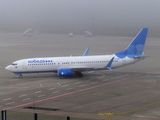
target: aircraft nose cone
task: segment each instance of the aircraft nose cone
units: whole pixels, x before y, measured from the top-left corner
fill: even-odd
[[[5,70],[11,71],[11,66],[10,65],[4,68],[7,69]]]

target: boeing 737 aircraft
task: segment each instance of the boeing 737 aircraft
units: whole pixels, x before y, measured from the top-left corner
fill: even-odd
[[[143,28],[137,35],[125,50],[109,55],[102,55],[88,56],[89,47],[88,49],[87,49],[83,55],[84,56],[75,56],[63,57],[59,57],[31,58],[19,60],[14,62],[10,65],[5,68],[7,70],[12,72],[17,75],[21,78],[23,77],[22,74],[27,73],[36,73],[49,72],[53,72],[57,73],[58,76],[68,76],[77,75],[81,78],[83,76],[82,72],[86,71],[103,70],[114,70],[112,69],[135,63],[145,58],[144,53],[144,48],[147,35],[148,31],[148,28]]]

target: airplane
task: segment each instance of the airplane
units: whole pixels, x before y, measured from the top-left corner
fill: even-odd
[[[32,35],[33,31],[30,27],[30,29],[28,29],[21,35],[24,36],[32,36],[33,34]]]
[[[85,37],[92,37],[92,32],[88,31],[84,31],[85,33]]]
[[[73,33],[69,33],[68,36],[69,37],[73,37]]]
[[[82,72],[88,71],[105,70],[109,70],[113,71],[114,68],[117,68],[132,64],[142,60],[145,58],[144,52],[144,48],[148,32],[148,28],[142,28],[140,31],[125,50],[109,55],[99,55],[89,56],[88,54],[90,47],[88,47],[82,56],[78,56],[58,57],[49,57],[35,58],[31,58],[19,60],[14,62],[10,65],[8,65],[5,69],[15,74],[15,75],[19,75],[19,78],[23,78],[22,74],[29,73],[35,73],[52,72],[57,73],[57,76],[71,76],[76,75],[80,77],[84,76],[83,75]]]

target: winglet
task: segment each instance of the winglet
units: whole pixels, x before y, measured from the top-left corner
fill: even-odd
[[[83,56],[88,56],[88,55],[90,48],[89,46],[84,53]]]
[[[114,56],[109,62],[106,67],[110,70],[113,71],[113,69],[111,67],[112,63],[114,59]]]

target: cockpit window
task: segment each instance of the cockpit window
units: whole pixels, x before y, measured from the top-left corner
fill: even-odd
[[[16,63],[12,63],[13,64],[10,64],[14,66],[18,64]]]

